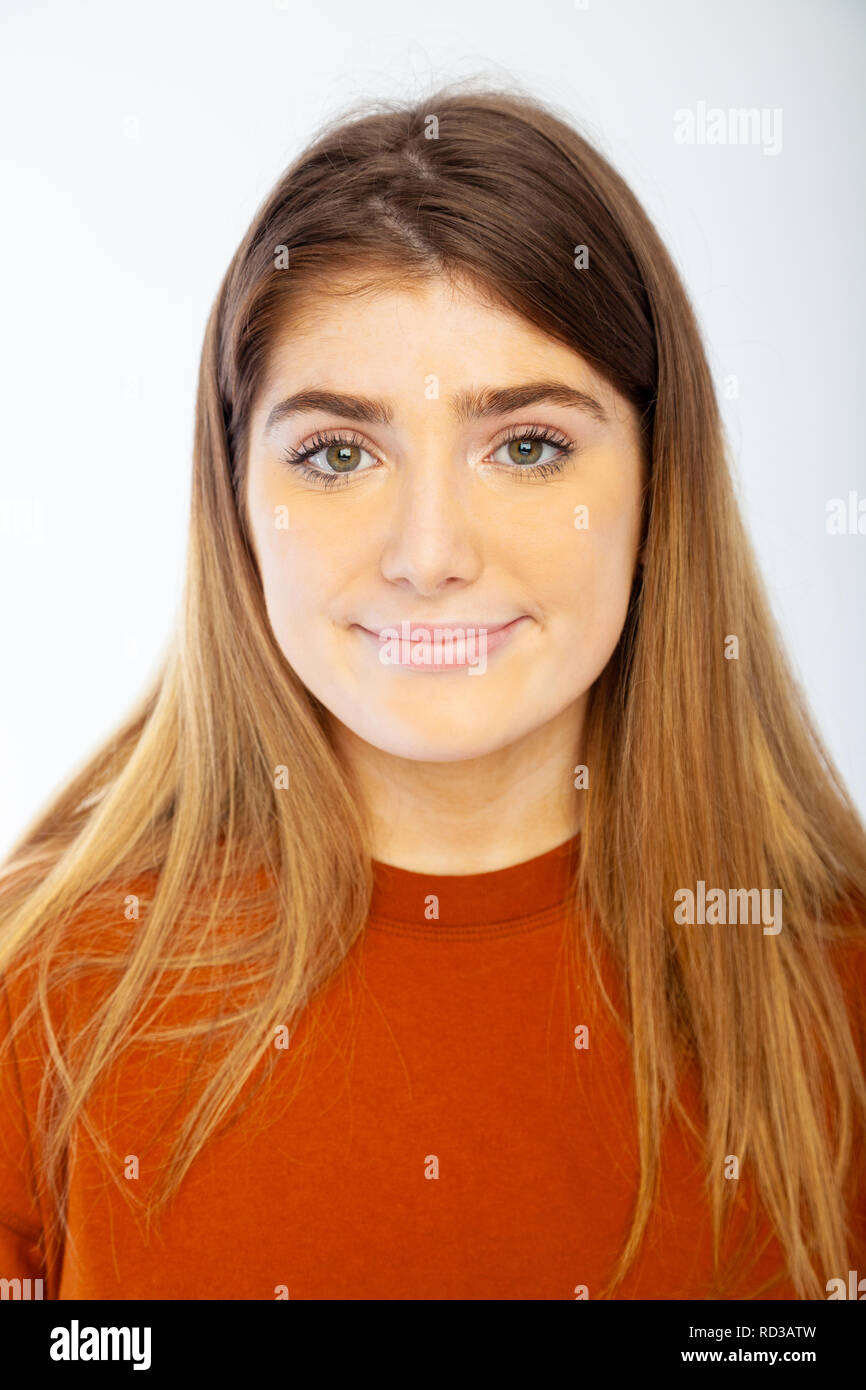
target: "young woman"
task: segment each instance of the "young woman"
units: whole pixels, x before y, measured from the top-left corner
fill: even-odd
[[[735,503],[712,381],[687,296],[656,232],[620,177],[553,109],[522,96],[447,89],[417,105],[343,117],[292,164],[260,209],[226,273],[206,331],[199,385],[187,578],[177,633],[143,702],[21,838],[4,865],[0,938],[3,1002],[0,1277],[39,1280],[49,1298],[292,1299],[821,1298],[866,1261],[863,1170],[866,835],[791,675]]]

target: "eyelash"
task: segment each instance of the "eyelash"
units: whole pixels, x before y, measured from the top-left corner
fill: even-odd
[[[360,472],[365,473],[373,469],[354,470],[348,473],[327,473],[305,464],[305,460],[326,448],[337,446],[357,447],[373,454],[363,439],[351,432],[323,431],[314,436],[309,446],[299,451],[287,446],[281,456],[283,462],[299,471],[301,476],[324,488],[343,485]],[[557,459],[532,465],[506,464],[496,465],[510,471],[524,479],[546,477],[561,471],[575,450],[573,442],[556,432],[540,426],[530,426],[514,430],[496,444],[493,453],[514,440],[533,439],[556,446],[561,452]]]

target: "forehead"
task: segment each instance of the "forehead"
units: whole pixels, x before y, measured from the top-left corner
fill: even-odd
[[[574,378],[577,385],[594,385],[596,392],[612,400],[615,393],[580,354],[496,298],[494,291],[472,280],[441,276],[403,285],[392,271],[389,275],[347,275],[330,282],[319,277],[308,286],[301,285],[287,301],[272,338],[259,398],[262,404],[302,377],[339,390],[400,389],[401,382],[416,390],[419,377],[447,376],[455,383],[505,381],[527,373],[554,372]]]

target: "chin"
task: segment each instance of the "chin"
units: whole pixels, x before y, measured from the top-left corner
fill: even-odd
[[[474,721],[475,727],[464,727],[457,729],[399,727],[392,722],[382,726],[362,727],[345,721],[357,737],[386,753],[396,757],[419,762],[457,762],[479,758],[504,748],[520,737],[524,730],[503,730],[498,733],[487,724],[481,725]]]

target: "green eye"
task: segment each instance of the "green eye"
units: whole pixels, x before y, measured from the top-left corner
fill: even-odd
[[[340,481],[356,473],[370,471],[369,467],[361,467],[361,455],[366,454],[373,456],[360,439],[336,434],[318,434],[305,449],[298,450],[287,448],[282,455],[283,462],[296,469],[308,480],[325,487],[339,485]],[[324,466],[307,462],[322,454]]]
[[[340,444],[329,447],[325,452],[325,461],[334,471],[345,472],[355,471],[360,461],[360,456],[363,451],[357,446],[346,444]]]
[[[494,461],[522,476],[536,477],[549,475],[560,471],[572,456],[574,448],[572,441],[544,428],[532,426],[516,431],[498,445],[493,457]],[[497,460],[495,455],[504,450],[508,453],[505,459]],[[543,459],[544,448],[553,449],[553,454]]]
[[[307,447],[299,450],[288,448],[283,451],[282,458],[285,464],[299,471],[302,477],[318,486],[327,487],[338,486],[354,475],[374,470],[375,457],[357,436],[326,432],[316,435]],[[538,478],[557,473],[567,464],[574,451],[574,445],[569,439],[543,427],[529,426],[513,432],[496,447],[492,462],[521,478]],[[364,454],[374,460],[374,465],[362,466]],[[507,450],[507,457],[499,460],[494,455]],[[545,448],[553,450],[552,456],[543,458]]]

